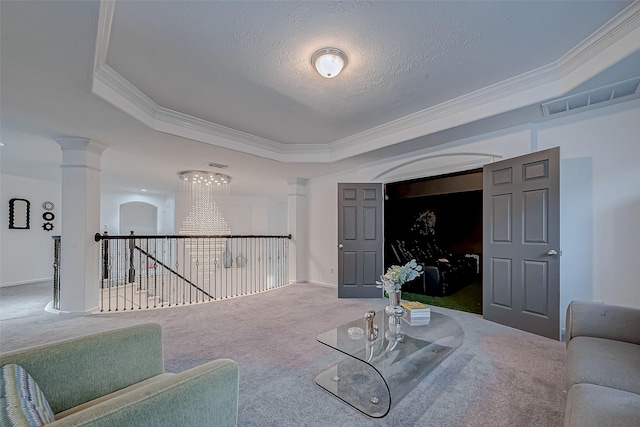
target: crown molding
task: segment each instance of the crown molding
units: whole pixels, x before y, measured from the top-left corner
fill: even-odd
[[[535,103],[553,96],[548,94],[548,90],[544,91],[542,95],[534,90],[544,85],[553,88],[558,72],[555,64],[550,64],[512,78],[481,89],[360,133],[331,143],[332,151],[336,156],[335,160],[355,155],[360,151],[368,151],[433,133],[505,112],[517,108]],[[368,150],[364,150],[363,145],[367,146]]]
[[[286,145],[229,128],[160,106],[133,85],[108,65],[104,64],[94,71],[94,75],[92,92],[135,118],[154,130],[199,141],[226,148],[276,160],[281,160],[281,156],[286,155]]]
[[[105,64],[95,68],[92,85],[92,92],[109,102],[148,126],[153,128],[153,117],[157,108],[157,104],[110,67]]]
[[[330,143],[335,160],[440,131],[511,110],[533,104],[562,95],[640,48],[640,1],[637,0],[556,61],[552,63],[462,96],[349,137]],[[581,71],[581,76],[575,75],[577,70]]]
[[[640,48],[640,1],[637,0],[568,52],[555,62],[368,130],[327,144],[286,144],[242,132],[160,106],[106,64],[111,29],[116,0],[101,0],[93,78],[92,92],[139,120],[154,130],[282,162],[329,162],[336,161],[475,121],[562,95]]]
[[[182,113],[162,107],[158,107],[155,112],[154,117],[157,124],[156,129],[165,132],[164,128],[170,129],[174,127],[181,129],[190,130],[198,133],[211,134],[222,140],[220,143],[224,144],[227,140],[229,144],[224,148],[237,149],[237,144],[248,145],[247,149],[255,149],[259,151],[252,154],[261,155],[257,152],[265,151],[280,154],[285,152],[284,144],[226,127]],[[181,136],[189,137],[188,132]]]
[[[636,0],[624,10],[586,38],[556,61],[557,66],[560,73],[564,91],[561,95],[577,86],[584,81],[640,49],[640,1]]]
[[[97,34],[96,39],[96,45],[94,61],[94,70],[98,69],[98,68],[106,63],[110,35],[115,7],[115,0],[101,0],[100,3]]]

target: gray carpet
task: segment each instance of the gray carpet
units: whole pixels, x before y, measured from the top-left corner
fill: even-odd
[[[298,284],[257,295],[186,307],[157,310],[88,315],[57,315],[39,311],[36,315],[0,320],[0,350],[5,351],[82,334],[150,321],[160,323],[163,328],[166,371],[177,372],[216,358],[227,357],[236,360],[240,366],[239,426],[535,426],[558,426],[562,424],[566,396],[563,389],[564,344],[486,321],[476,315],[439,308],[433,310],[452,316],[460,322],[465,334],[464,344],[428,376],[383,419],[372,419],[349,407],[313,383],[314,375],[343,359],[340,354],[316,341],[316,335],[361,316],[368,310],[383,308],[385,300],[337,299],[335,289],[312,285]]]
[[[5,320],[29,316],[36,314],[40,314],[48,302],[52,300],[52,294],[53,284],[51,280],[23,285],[4,287],[0,287],[0,320]]]

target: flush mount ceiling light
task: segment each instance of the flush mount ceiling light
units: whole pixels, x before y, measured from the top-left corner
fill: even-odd
[[[342,51],[335,48],[323,48],[313,53],[311,60],[312,63],[320,75],[326,78],[333,78],[337,76],[347,64],[347,55]]]

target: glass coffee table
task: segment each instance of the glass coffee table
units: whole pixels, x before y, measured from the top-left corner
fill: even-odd
[[[321,334],[317,337],[318,341],[348,356],[341,362],[318,374],[315,378],[315,383],[338,398],[367,415],[376,418],[382,418],[427,375],[432,371],[463,342],[464,334],[461,325],[449,316],[431,311],[429,325],[411,325],[403,319],[397,324],[390,325],[388,315],[382,310],[375,313],[373,321],[378,329],[377,339],[368,340],[366,336],[366,321],[364,317]]]

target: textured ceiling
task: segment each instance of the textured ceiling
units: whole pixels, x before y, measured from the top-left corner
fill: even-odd
[[[586,90],[640,75],[640,36],[628,44],[628,39],[640,32],[640,3],[635,2],[612,31],[603,33],[597,30],[629,2],[592,1],[330,2],[97,1],[0,1],[0,141],[0,166],[2,173],[43,180],[60,179],[60,148],[51,138],[61,136],[87,137],[109,147],[102,156],[102,186],[139,192],[142,187],[155,194],[179,191],[178,170],[207,169],[210,161],[229,165],[225,172],[233,176],[233,195],[287,198],[287,179],[316,177],[355,169],[382,159],[410,157],[430,147],[541,119],[539,101],[565,94],[573,88]],[[216,126],[188,129],[197,122],[186,122],[180,127],[152,111],[146,116],[126,102],[126,91],[109,98],[96,92],[96,65],[101,58],[158,105],[260,137],[242,145],[247,135],[215,134]],[[563,68],[551,68],[552,85],[524,79],[539,100],[531,103],[521,91],[514,91],[509,102],[499,105],[482,89],[555,60],[596,32],[593,48]],[[325,81],[312,70],[309,59],[315,49],[329,45],[346,49],[350,64],[338,78]],[[470,92],[483,95],[474,98],[473,111],[482,113],[471,118],[468,110],[457,113],[464,119],[452,121],[451,97],[466,98]],[[101,51],[101,15],[104,5],[114,6],[108,49]],[[344,155],[317,161],[306,154],[319,146],[331,155],[336,139],[343,138]],[[422,128],[413,120],[421,110],[437,104],[438,116]],[[381,125],[392,120],[413,126],[400,129],[382,126],[391,139],[377,143]],[[249,151],[263,143],[278,155]],[[560,85],[552,79],[556,70],[566,73]],[[361,137],[357,142],[344,136],[359,132]],[[298,159],[281,158],[297,149]]]
[[[551,63],[575,46],[624,8],[629,2],[603,1],[505,1],[317,2],[311,1],[205,2],[201,1],[141,2],[121,1],[115,7],[106,63],[160,106],[259,137],[286,144],[326,144],[373,128]],[[349,58],[348,66],[338,78],[325,80],[312,69],[309,57],[321,47],[336,47],[345,51]]]

